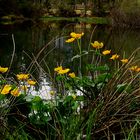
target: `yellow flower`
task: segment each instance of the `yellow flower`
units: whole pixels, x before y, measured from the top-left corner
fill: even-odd
[[[18,79],[19,80],[27,80],[29,78],[29,74],[18,74],[16,75]]]
[[[64,42],[69,43],[70,43],[74,41],[75,39],[76,38],[72,38],[68,39]]]
[[[12,87],[10,86],[12,85],[5,85],[2,90],[1,93],[2,94],[8,94]]]
[[[60,70],[62,70],[62,66],[60,66],[56,68],[53,70],[57,72]]]
[[[54,71],[55,71],[59,74],[64,74],[69,72],[71,70],[67,68],[68,69],[63,69],[62,66],[60,66],[54,69]]]
[[[128,63],[128,59],[122,59],[121,61],[123,64]]]
[[[76,77],[74,72],[70,73],[69,72],[69,76],[72,78],[75,78]]]
[[[76,99],[76,95],[74,94],[71,95],[74,100]]]
[[[76,33],[75,32],[71,32],[70,35],[71,37],[76,38]]]
[[[53,96],[55,93],[55,91],[51,90],[49,93]]]
[[[20,94],[19,88],[16,88],[12,90],[11,93],[13,96],[19,96]]]
[[[27,83],[30,85],[35,85],[36,83],[36,82],[32,80],[28,80]]]
[[[112,55],[112,57],[110,59],[114,60],[119,58],[119,55],[116,54]]]
[[[92,47],[98,49],[103,48],[104,44],[101,42],[100,44],[98,41],[94,41],[94,43],[91,43]]]
[[[140,72],[140,68],[136,68],[136,72]]]
[[[5,68],[0,66],[0,72],[3,73],[7,72],[8,68],[9,67],[5,67]]]
[[[73,32],[71,33],[70,34],[71,37],[76,39],[80,39],[84,34],[83,32],[81,33],[82,34]]]
[[[102,52],[103,55],[107,55],[111,53],[111,50],[106,50]]]
[[[71,70],[67,68],[68,69],[63,69],[58,71],[58,74],[65,74],[69,72]]]
[[[137,66],[133,66],[129,68],[129,70],[136,71],[136,69],[139,67]]]

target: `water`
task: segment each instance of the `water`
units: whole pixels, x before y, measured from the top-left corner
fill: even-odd
[[[11,62],[12,57],[14,57],[11,67],[9,75],[13,75],[22,72],[28,72],[38,81],[41,86],[37,90],[41,93],[46,94],[47,91],[47,95],[49,91],[55,89],[52,89],[49,79],[49,72],[53,72],[54,67],[61,64],[66,67],[70,67],[74,71],[78,66],[77,62],[73,63],[71,60],[72,56],[77,54],[78,50],[77,46],[73,43],[69,44],[65,43],[66,39],[71,32],[80,32],[78,33],[84,32],[85,34],[82,40],[82,50],[88,50],[88,47],[91,35],[93,32],[92,42],[96,40],[102,41],[105,45],[105,49],[110,49],[122,55],[129,57],[134,50],[140,46],[140,35],[138,30],[131,29],[117,28],[113,28],[108,25],[97,25],[85,23],[72,23],[64,21],[60,21],[56,22],[42,22],[34,25],[29,23],[20,24],[12,25],[0,25],[0,66],[9,66]],[[83,60],[83,66],[87,60],[85,56]],[[31,94],[37,94],[34,89]],[[15,52],[14,52],[14,47],[13,42],[15,42]],[[48,74],[44,76],[44,72],[47,72]],[[12,40],[12,35],[14,36],[14,40]],[[84,74],[84,65],[82,70]],[[94,28],[95,30],[93,34]],[[50,96],[46,98],[50,98]]]

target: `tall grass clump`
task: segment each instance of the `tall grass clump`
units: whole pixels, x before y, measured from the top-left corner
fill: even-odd
[[[36,69],[43,69],[40,64],[44,63],[47,68],[46,73],[50,78],[52,90],[46,92],[51,98],[42,98],[37,94],[32,96],[32,91],[36,91],[35,87],[39,86],[38,82],[31,73],[20,73],[13,76],[12,80],[8,80],[7,76],[8,67],[0,67],[1,76],[0,83],[1,94],[0,95],[0,119],[1,127],[0,132],[3,139],[24,139],[35,139],[58,140],[100,140],[105,139],[109,140],[112,139],[116,140],[121,139],[137,139],[139,134],[139,118],[140,112],[139,108],[140,104],[139,93],[140,95],[139,80],[140,73],[139,60],[135,58],[135,52],[138,52],[138,49],[129,57],[119,55],[111,50],[105,49],[104,43],[100,41],[91,41],[86,45],[89,46],[87,51],[83,50],[81,41],[84,36],[84,33],[78,33],[72,32],[69,39],[66,40],[66,43],[74,43],[78,48],[78,54],[76,54],[71,58],[72,66],[61,63],[57,64],[52,73],[45,61],[40,61],[37,57],[33,57],[33,61],[30,67],[36,66]]]

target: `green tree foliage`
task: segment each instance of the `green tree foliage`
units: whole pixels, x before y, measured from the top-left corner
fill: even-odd
[[[12,14],[16,13],[17,15],[18,11],[18,8],[16,0],[0,0],[0,16],[7,15],[8,14]]]
[[[102,16],[109,11],[113,7],[118,3],[122,1],[123,0],[57,0],[57,3],[56,0],[18,0],[0,0],[0,17],[3,16],[11,14],[18,15],[22,15],[26,17],[33,18],[39,17],[41,15],[48,12],[50,8],[51,9],[56,9],[59,11],[58,14],[60,16],[65,16],[69,17],[70,16],[74,16],[75,5],[78,4],[84,5],[85,9],[85,13],[87,9],[88,11],[90,6],[94,14],[95,15]]]
[[[33,17],[32,18],[40,16],[41,12],[41,7],[42,7],[41,3],[42,3],[41,1],[37,1],[27,0],[29,1],[21,0],[0,0],[0,16],[11,15],[9,14],[18,15],[23,15],[25,17],[31,17],[29,18]]]

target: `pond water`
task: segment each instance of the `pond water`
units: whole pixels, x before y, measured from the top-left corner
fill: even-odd
[[[104,42],[105,46],[105,49],[110,49],[117,53],[124,55],[124,51],[126,57],[130,56],[130,55],[136,48],[140,47],[140,37],[139,30],[119,28],[114,28],[108,25],[99,25],[84,23],[78,22],[80,23],[73,23],[66,21],[54,21],[50,22],[43,22],[35,24],[27,23],[18,24],[10,25],[0,25],[0,66],[9,66],[12,60],[11,70],[9,74],[13,74],[21,72],[27,72],[31,73],[34,77],[36,79],[40,82],[42,86],[40,90],[45,90],[44,87],[47,87],[47,89],[51,90],[49,85],[48,78],[44,73],[44,71],[53,71],[53,68],[60,64],[62,64],[67,67],[71,67],[69,68],[74,69],[79,66],[75,61],[74,65],[71,60],[72,56],[78,53],[77,49],[74,43],[64,43],[69,34],[74,31],[74,32],[79,33],[84,32],[85,34],[81,41],[82,46],[82,50],[88,50],[89,43],[91,37],[92,42],[96,40]],[[85,61],[87,61],[83,59],[83,64]],[[15,48],[13,47],[15,42]]]

